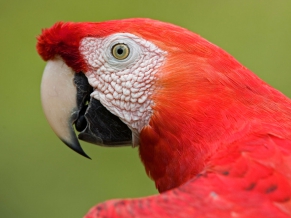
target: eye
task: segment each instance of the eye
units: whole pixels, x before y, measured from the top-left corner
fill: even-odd
[[[112,48],[111,52],[114,57],[119,60],[123,60],[128,57],[129,53],[130,53],[130,49],[129,48],[126,44],[120,43],[116,44],[112,47]]]

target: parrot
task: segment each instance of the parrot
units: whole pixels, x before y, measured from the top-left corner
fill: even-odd
[[[195,33],[177,25],[148,18],[129,18],[99,22],[57,22],[52,27],[43,29],[37,40],[36,51],[46,63],[41,82],[41,101],[45,116],[54,133],[70,148],[85,157],[89,158],[80,145],[79,140],[106,147],[130,146],[137,148],[146,173],[154,182],[159,194],[142,198],[124,199],[110,199],[91,208],[85,218],[171,217],[190,218],[259,218],[291,218],[291,100],[261,79],[227,52]]]

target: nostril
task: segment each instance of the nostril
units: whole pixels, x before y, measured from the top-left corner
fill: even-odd
[[[78,132],[82,132],[86,127],[87,125],[87,121],[85,117],[86,116],[84,116],[88,106],[86,104],[81,110],[79,113],[79,115],[76,121],[75,122],[75,127]]]

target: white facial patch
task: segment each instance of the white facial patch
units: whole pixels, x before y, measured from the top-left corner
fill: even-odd
[[[94,89],[92,96],[99,101],[112,113],[120,118],[133,132],[133,146],[138,145],[139,134],[143,127],[148,124],[153,111],[151,107],[153,103],[150,97],[153,91],[154,77],[158,70],[163,64],[167,53],[148,41],[129,33],[117,33],[104,38],[87,37],[82,40],[80,46],[80,51],[89,67],[89,70],[86,75],[90,84]],[[127,45],[129,52],[128,56],[122,60],[115,58],[112,53],[112,48],[119,43]]]

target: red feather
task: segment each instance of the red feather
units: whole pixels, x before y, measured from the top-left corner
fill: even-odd
[[[162,194],[140,199],[118,200],[108,201],[93,208],[85,218],[108,217],[244,217],[291,217],[291,158],[291,101],[281,93],[268,85],[224,51],[196,34],[175,25],[147,19],[127,19],[129,20],[112,21],[97,23],[59,23],[43,32],[39,38],[37,48],[40,55],[47,60],[59,55],[76,71],[86,71],[87,67],[79,52],[78,47],[81,39],[86,36],[103,37],[118,32],[129,32],[150,41],[168,53],[165,64],[157,74],[153,99],[153,113],[149,125],[142,130],[140,136],[140,155],[147,173],[155,182],[157,187]]]

